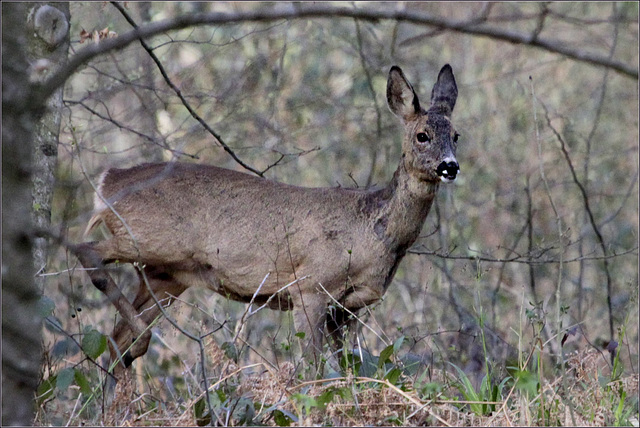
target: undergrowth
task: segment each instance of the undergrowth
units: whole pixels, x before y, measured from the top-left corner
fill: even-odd
[[[182,426],[188,425],[347,426],[391,426],[395,425],[432,426],[502,426],[517,425],[552,426],[567,425],[590,426],[638,426],[638,374],[624,368],[618,353],[612,365],[606,353],[594,348],[578,350],[566,356],[563,371],[556,367],[554,377],[543,376],[539,355],[541,350],[538,344],[502,377],[493,372],[487,358],[484,377],[477,386],[461,368],[451,364],[426,365],[405,351],[406,338],[401,337],[374,356],[360,349],[348,354],[334,372],[327,363],[323,377],[305,381],[304,370],[288,361],[275,365],[263,363],[244,365],[237,364],[238,355],[227,344],[220,346],[211,338],[206,345],[207,360],[214,368],[209,379],[209,396],[205,396],[196,367],[185,370],[183,379],[160,379],[155,375],[131,372],[112,389],[105,387],[105,373],[92,363],[106,348],[106,338],[90,329],[77,342],[77,353],[84,356],[81,362],[71,365],[50,359],[38,396],[39,412],[35,422],[44,425],[71,425]],[[624,340],[624,327],[619,332],[621,344]]]

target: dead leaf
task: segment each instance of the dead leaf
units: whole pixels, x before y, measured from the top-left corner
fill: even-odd
[[[80,33],[80,41],[81,45],[85,40],[90,39],[91,39],[91,34],[88,32],[83,28],[82,29]]]

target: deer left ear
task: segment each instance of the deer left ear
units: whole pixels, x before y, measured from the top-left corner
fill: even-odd
[[[450,116],[454,108],[457,98],[458,92],[456,83],[451,66],[447,64],[442,67],[432,91],[431,100],[431,105],[430,110],[441,110],[444,115]]]
[[[387,86],[387,100],[389,108],[395,115],[400,117],[406,122],[413,120],[421,111],[421,107],[417,96],[413,88],[399,67],[394,66],[390,69]]]

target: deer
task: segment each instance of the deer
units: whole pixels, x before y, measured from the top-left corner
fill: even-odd
[[[111,360],[118,361],[113,373],[120,373],[147,352],[151,336],[150,325],[162,312],[161,304],[166,307],[190,287],[205,287],[236,301],[266,305],[275,310],[292,311],[294,326],[305,345],[304,352],[314,356],[320,355],[324,338],[332,338],[334,350],[340,347],[357,311],[380,301],[390,285],[400,262],[419,235],[441,183],[453,183],[460,170],[455,154],[459,135],[450,120],[458,92],[451,65],[446,64],[441,69],[432,90],[429,107],[425,109],[400,67],[394,66],[389,70],[386,95],[389,109],[403,123],[402,154],[398,167],[389,183],[379,188],[299,187],[220,167],[185,162],[147,163],[126,169],[110,168],[100,176],[95,197],[93,215],[87,224],[86,237],[100,224],[104,224],[110,235],[109,239],[74,244],[72,249],[95,287],[105,294],[121,316],[112,333],[109,343]],[[107,270],[107,265],[117,262],[137,265],[139,288],[132,303],[125,297]]]

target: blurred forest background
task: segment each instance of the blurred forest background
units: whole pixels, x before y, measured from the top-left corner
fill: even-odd
[[[461,368],[478,385],[488,369],[497,380],[535,348],[543,374],[553,377],[558,361],[577,351],[595,350],[602,367],[611,369],[613,351],[617,352],[626,373],[638,374],[638,6],[636,2],[486,3],[391,3],[337,4],[346,7],[376,11],[405,10],[460,24],[455,29],[388,20],[357,20],[332,16],[190,27],[147,38],[148,51],[139,41],[91,60],[66,82],[51,227],[69,242],[80,242],[91,213],[95,182],[107,167],[129,167],[143,162],[176,160],[211,164],[253,174],[228,153],[267,178],[306,187],[362,187],[384,185],[396,169],[400,157],[401,128],[386,106],[386,78],[391,65],[400,65],[425,104],[441,66],[452,65],[460,92],[452,120],[461,135],[456,155],[462,171],[454,184],[442,186],[420,237],[405,259],[382,302],[371,309],[358,346],[375,355],[404,336],[400,352],[427,367],[451,369],[450,362]],[[40,272],[44,295],[55,304],[44,327],[45,362],[43,379],[82,362],[90,379],[103,376],[76,346],[81,334],[94,330],[109,335],[116,320],[115,310],[94,287],[66,247],[51,245],[47,264]],[[188,331],[221,345],[233,342],[239,353],[238,366],[262,362],[275,367],[293,359],[290,314],[264,310],[239,325],[246,307],[205,290],[189,290],[168,311],[181,327]],[[305,6],[286,3],[123,3],[120,8],[104,2],[71,3],[71,55],[87,45],[118,37],[138,25],[204,12],[268,12]],[[133,364],[140,389],[169,400],[198,386],[199,347],[164,320],[155,327],[149,352]],[[48,396],[39,420],[45,424],[66,423],[78,391],[70,389]],[[630,65],[636,75],[538,46],[536,40],[550,40],[561,49]],[[115,277],[128,296],[135,294],[134,268],[120,267]],[[535,35],[528,42],[510,43],[491,33]],[[209,370],[216,374],[221,362],[208,360]]]

